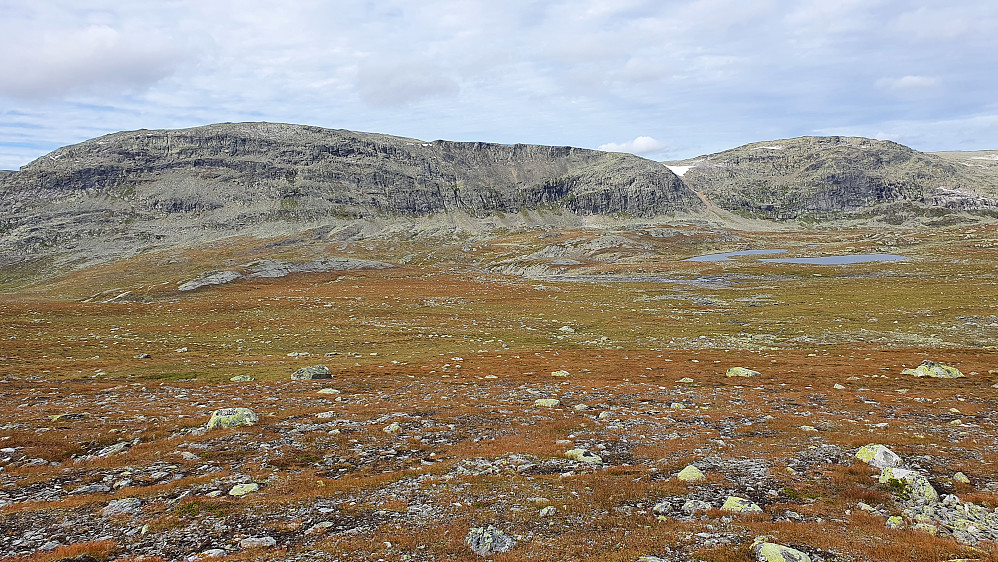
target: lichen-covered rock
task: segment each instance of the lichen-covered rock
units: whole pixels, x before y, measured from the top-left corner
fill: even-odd
[[[763,511],[761,507],[755,503],[747,499],[735,496],[728,496],[721,508],[724,511],[739,513],[760,513]]]
[[[766,537],[757,537],[753,543],[751,548],[758,562],[811,562],[811,558],[807,554],[793,548],[768,541]]]
[[[677,478],[681,481],[686,481],[688,482],[704,480],[706,475],[698,468],[692,465],[688,465],[677,474]]]
[[[554,377],[558,377],[562,378],[569,377],[571,376],[569,372],[565,370],[556,370],[550,374]]]
[[[959,370],[954,367],[945,365],[929,360],[925,360],[917,367],[913,369],[903,369],[902,374],[912,375],[916,377],[949,378],[960,378],[965,376]]]
[[[314,365],[299,369],[292,374],[292,380],[303,380],[326,379],[332,378],[331,372],[327,366],[323,365]]]
[[[725,376],[728,377],[752,377],[761,375],[760,372],[743,367],[731,367],[726,371]]]
[[[243,426],[251,426],[256,424],[258,420],[258,415],[248,408],[238,407],[236,408],[225,408],[214,411],[207,424],[207,429],[222,428],[227,428]]]
[[[896,515],[888,518],[885,523],[885,527],[889,529],[902,529],[905,527],[904,520],[901,516],[896,516]]]
[[[250,493],[255,492],[259,490],[259,485],[255,483],[245,483],[241,484],[238,484],[232,487],[229,492],[229,495],[235,497],[240,497]]]
[[[244,375],[236,375],[228,379],[232,382],[249,382],[255,380],[249,375],[242,374]]]
[[[512,549],[516,544],[516,540],[511,536],[491,525],[487,527],[481,528],[479,527],[471,528],[465,539],[465,543],[470,547],[472,551],[481,556],[487,556],[494,553],[505,553]]]
[[[383,428],[382,432],[389,434],[393,434],[398,433],[402,430],[402,426],[397,422],[393,422],[387,426]]]
[[[551,398],[546,398],[544,399],[538,399],[534,401],[534,406],[545,407],[556,407],[560,405],[560,400]]]
[[[870,465],[879,469],[883,469],[889,467],[899,467],[901,464],[901,458],[887,447],[880,444],[869,444],[864,446],[856,453],[856,457]]]
[[[957,483],[966,484],[970,484],[971,482],[969,478],[962,472],[959,471],[954,474],[952,478],[953,482]]]
[[[598,455],[589,451],[589,450],[581,448],[576,448],[570,450],[565,453],[565,457],[570,459],[589,464],[602,464],[602,458]]]
[[[913,470],[891,467],[885,467],[879,477],[879,482],[892,487],[896,495],[902,499],[923,500],[930,503],[935,503],[939,501],[939,496],[926,477],[920,473]]]

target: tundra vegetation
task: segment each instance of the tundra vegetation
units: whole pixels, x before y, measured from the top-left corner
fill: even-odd
[[[656,162],[580,149],[423,141],[285,125],[237,124],[191,130],[120,133],[61,150],[0,179],[0,533],[0,557],[26,562],[138,560],[644,561],[996,561],[998,533],[998,230],[992,153],[924,155],[894,144],[858,139],[803,139],[749,146],[675,165],[692,166],[681,179]],[[892,257],[839,265],[798,259],[866,255]],[[696,256],[732,252],[730,259],[688,260]]]

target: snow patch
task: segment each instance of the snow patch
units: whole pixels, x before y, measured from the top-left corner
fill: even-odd
[[[686,172],[695,166],[689,165],[664,165],[676,175],[682,178]]]

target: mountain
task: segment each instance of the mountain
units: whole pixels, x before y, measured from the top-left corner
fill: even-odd
[[[753,143],[726,151],[668,164],[679,171],[685,170],[683,181],[711,203],[728,211],[771,219],[826,218],[869,215],[896,215],[899,207],[920,208],[921,212],[931,214],[933,209],[998,211],[998,175],[996,171],[966,165],[957,157],[923,153],[893,142],[851,137],[808,137]]]
[[[436,141],[426,142],[415,139],[296,125],[261,123],[227,123],[180,130],[144,130],[111,134],[57,150],[28,164],[18,172],[0,176],[0,264],[49,248],[80,248],[80,240],[98,240],[121,245],[123,250],[176,243],[241,234],[267,234],[274,225],[320,225],[360,218],[414,217],[455,212],[476,215],[556,208],[579,215],[623,213],[642,216],[701,211],[704,203],[677,177],[661,164],[630,155],[567,147]]]

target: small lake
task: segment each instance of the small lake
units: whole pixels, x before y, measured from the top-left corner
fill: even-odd
[[[780,253],[784,253],[788,250],[782,249],[775,249],[771,250],[747,250],[703,255],[689,258],[682,261],[710,262],[719,261],[725,261],[729,260],[733,257],[755,255],[762,255]]]
[[[823,265],[849,265],[858,263],[900,261],[905,261],[909,259],[908,257],[894,254],[853,254],[851,255],[825,256],[817,257],[789,258],[767,258],[758,260],[763,262],[778,263],[810,264]]]
[[[773,263],[785,263],[823,265],[848,265],[860,263],[902,261],[909,260],[906,256],[891,254],[873,253],[869,254],[859,254],[790,258],[783,257],[777,258],[761,258],[757,261]],[[688,258],[682,261],[708,262],[729,261],[732,257],[775,254],[788,252],[784,249],[772,249],[768,250],[747,250],[713,254],[709,254]]]

